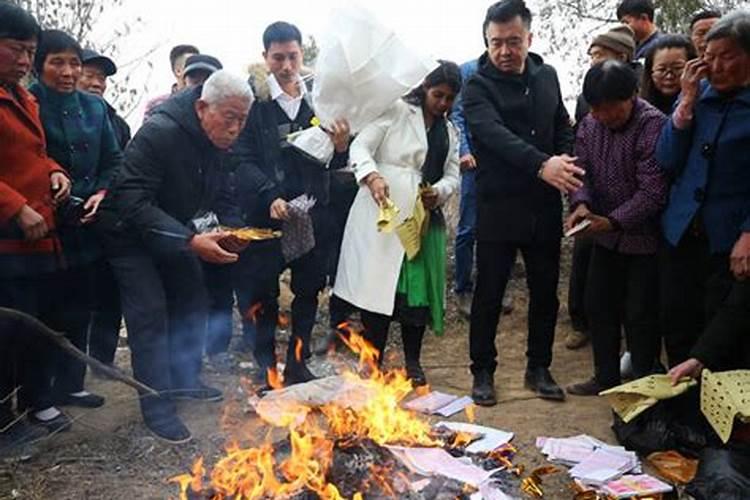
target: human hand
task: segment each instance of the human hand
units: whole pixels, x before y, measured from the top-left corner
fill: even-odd
[[[81,224],[86,224],[92,222],[95,218],[98,209],[106,194],[104,191],[99,191],[101,192],[96,193],[88,198],[83,207],[84,211],[84,215],[81,219]]]
[[[671,369],[668,373],[671,379],[673,385],[675,385],[684,377],[689,377],[695,379],[699,377],[704,367],[704,366],[699,360],[692,358],[679,364]]]
[[[53,202],[56,206],[70,196],[71,189],[72,185],[70,180],[66,175],[61,172],[53,172],[50,176],[50,180],[51,190],[53,194]]]
[[[235,235],[230,233],[225,237],[219,240],[218,243],[221,248],[229,252],[233,253],[238,254],[246,249],[250,245],[250,240],[241,239]]]
[[[273,201],[270,207],[270,217],[275,220],[286,220],[289,218],[288,205],[286,201],[281,198],[277,198],[277,199]]]
[[[730,269],[738,280],[742,280],[750,278],[750,232],[744,232],[736,242],[730,255]]]
[[[583,186],[583,182],[576,176],[584,176],[586,171],[575,165],[576,158],[564,155],[550,157],[543,165],[540,173],[541,179],[561,191],[564,195],[575,191]]]
[[[36,241],[45,237],[49,230],[45,220],[42,215],[28,205],[24,205],[15,217],[17,223],[23,232],[26,240],[31,241]]]
[[[334,121],[334,122],[326,131],[334,145],[335,151],[339,153],[345,152],[349,148],[350,132],[350,127],[348,121],[342,118]]]
[[[216,232],[197,234],[192,237],[189,244],[191,249],[200,259],[210,263],[219,264],[228,264],[238,261],[238,255],[225,250],[217,243],[229,235],[224,231]]]
[[[612,223],[609,218],[591,213],[589,213],[586,218],[592,223],[585,229],[580,233],[587,236],[595,234],[600,233],[610,232],[614,230]]]
[[[389,197],[389,186],[383,177],[378,172],[371,172],[365,179],[365,183],[369,189],[374,200],[379,206],[383,206]]]
[[[432,210],[436,208],[438,204],[438,192],[434,188],[430,187],[421,191],[421,198],[423,205],[426,210]]]
[[[474,170],[477,166],[476,159],[471,153],[467,153],[459,158],[459,164],[461,171],[465,171]]]
[[[575,209],[566,219],[564,225],[564,230],[567,232],[581,222],[586,219],[591,212],[585,204],[581,203]]]
[[[692,107],[697,99],[699,90],[700,81],[708,76],[709,72],[709,65],[701,58],[690,60],[686,65],[680,80],[681,86],[681,105]]]

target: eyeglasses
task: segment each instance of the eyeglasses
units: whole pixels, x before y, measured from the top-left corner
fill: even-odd
[[[682,76],[685,66],[676,66],[674,67],[662,67],[656,68],[652,71],[653,75],[659,78],[663,78],[669,75],[674,76],[672,77],[678,78]]]

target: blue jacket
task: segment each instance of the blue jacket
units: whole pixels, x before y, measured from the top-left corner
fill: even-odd
[[[460,92],[455,100],[451,115],[451,122],[458,128],[460,141],[459,150],[459,156],[461,157],[472,152],[468,128],[464,114],[464,110],[463,106],[462,97],[463,92]],[[460,67],[462,82],[464,88],[469,79],[475,74],[478,68],[478,60],[476,59],[463,63]]]
[[[664,235],[671,245],[677,246],[696,215],[700,215],[708,237],[711,252],[717,254],[729,253],[742,232],[750,232],[750,88],[746,88],[731,99],[724,98],[704,80],[694,111],[694,117],[690,128],[683,130],[675,129],[672,119],[668,121],[663,130],[657,146],[657,159],[662,169],[673,178],[669,202],[662,218]]]

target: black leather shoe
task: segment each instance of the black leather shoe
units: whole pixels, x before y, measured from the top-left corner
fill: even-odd
[[[73,406],[87,408],[97,408],[103,406],[105,402],[105,397],[90,393],[82,396],[76,396],[69,394],[64,394],[57,398],[56,404],[63,406]]]
[[[159,418],[144,418],[144,422],[147,428],[158,438],[169,443],[178,444],[189,442],[192,438],[191,433],[178,417],[177,415]]]
[[[223,394],[220,390],[201,383],[197,387],[180,389],[174,389],[169,393],[172,400],[194,400],[211,402],[215,402],[223,400]]]
[[[536,392],[540,398],[558,401],[563,401],[565,398],[565,394],[552,377],[548,369],[544,367],[538,367],[536,368],[527,368],[525,375],[525,387]]]
[[[68,431],[72,425],[72,421],[64,413],[60,412],[58,416],[49,420],[43,420],[36,417],[32,414],[29,414],[28,419],[31,424],[45,427],[50,434]]]
[[[419,362],[417,361],[406,361],[406,372],[407,378],[411,380],[413,386],[418,387],[427,385],[427,382],[425,374]]]
[[[472,399],[477,405],[484,406],[493,406],[497,404],[494,385],[494,374],[486,371],[481,371],[474,375],[472,391]]]
[[[580,396],[595,396],[599,394],[602,390],[606,390],[598,383],[594,377],[588,380],[577,384],[566,387],[566,391],[568,394]]]
[[[285,387],[297,384],[308,382],[317,379],[317,378],[307,367],[304,363],[294,363],[294,365],[288,364],[283,373],[283,383]]]

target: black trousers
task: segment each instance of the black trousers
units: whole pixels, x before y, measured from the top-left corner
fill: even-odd
[[[56,353],[55,348],[42,336],[34,332],[26,330],[14,322],[1,322],[0,327],[0,427],[4,427],[14,420],[13,402],[15,398],[19,409],[42,410],[54,405],[54,400],[51,387],[51,368],[54,362]],[[52,273],[43,275],[0,279],[0,306],[15,309],[35,317],[46,324],[50,323],[50,319],[57,315],[62,301],[60,295],[56,293],[55,288],[59,282]]]
[[[369,311],[360,310],[361,318],[364,328],[363,336],[378,350],[379,355],[377,360],[379,365],[382,363],[384,353],[387,343],[390,325],[393,319],[393,317]],[[402,334],[402,339],[405,359],[407,363],[414,362],[419,362],[424,334],[426,329],[425,325],[418,325],[400,321]]]
[[[588,332],[589,326],[586,316],[585,307],[585,294],[588,269],[592,251],[594,245],[592,239],[588,238],[576,238],[574,242],[568,292],[568,311],[573,329],[580,332]]]
[[[628,346],[631,353],[635,379],[651,374],[659,351],[658,260],[657,255],[626,255],[595,244],[592,250],[585,295],[586,315],[589,321],[594,358],[595,378],[602,387],[609,388],[620,384],[620,368],[621,326],[624,325]]]
[[[500,241],[478,241],[477,246],[477,282],[471,309],[470,343],[471,370],[475,374],[481,371],[495,373],[497,352],[495,341],[502,305],[502,300],[517,253],[520,250],[525,266],[529,292],[527,358],[528,368],[548,367],[552,360],[552,349],[559,305],[557,294],[560,264],[560,240],[522,244]]]
[[[732,287],[733,279],[729,266],[729,257],[725,254],[710,254],[707,239],[688,232],[677,247],[664,243],[660,253],[659,267],[660,271],[660,321],[670,368],[690,358],[690,351],[729,293]]]
[[[119,288],[110,264],[106,259],[102,259],[94,266],[94,297],[93,316],[89,333],[89,354],[105,364],[113,364],[119,340],[119,335],[122,318],[122,312]]]
[[[110,261],[119,285],[124,316],[128,327],[128,338],[132,357],[131,361],[135,378],[159,391],[178,390],[198,386],[201,367],[203,345],[207,319],[207,303],[201,265],[197,257],[187,252],[156,257],[146,254],[112,257]],[[174,405],[168,399],[150,396],[141,398],[141,408],[145,417],[157,418],[162,415],[174,412]]]
[[[48,325],[56,330],[64,332],[67,338],[81,351],[86,352],[93,300],[94,284],[94,264],[61,271],[55,274],[54,278],[57,282],[55,289],[61,293],[61,307],[55,308],[55,313],[48,321]],[[53,353],[53,360],[50,366],[51,371],[52,389],[54,395],[77,392],[83,390],[86,367],[85,363],[68,354],[59,348],[54,348]]]
[[[207,263],[203,262],[203,270],[208,302],[208,314],[205,353],[210,356],[228,351],[233,331],[233,311],[235,296],[233,281],[233,273],[235,269],[235,264],[224,265]]]

